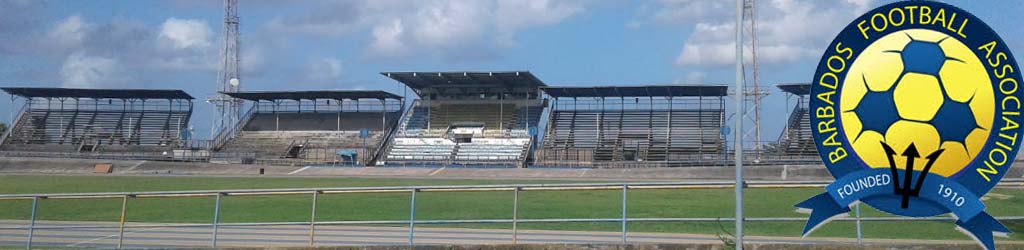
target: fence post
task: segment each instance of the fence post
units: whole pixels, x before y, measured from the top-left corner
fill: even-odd
[[[860,245],[862,244],[862,221],[861,214],[860,203],[857,203],[855,206],[856,227],[857,239],[857,244]]]
[[[512,224],[512,231],[513,235],[512,236],[513,244],[518,244],[518,230],[517,226],[518,222],[519,198],[520,187],[515,187],[514,190],[513,211]]]
[[[30,223],[28,229],[28,233],[27,237],[28,237],[26,245],[26,249],[30,249],[32,248],[34,229],[36,219],[36,215],[38,202],[39,197],[33,197],[32,202],[31,212],[30,219]]]
[[[318,199],[319,191],[314,191],[312,198],[311,213],[310,226],[310,230],[309,235],[310,233],[309,246],[310,248],[314,247],[315,237],[315,229],[317,210],[317,203]]]
[[[126,216],[127,202],[129,197],[128,195],[124,195],[123,197],[121,211],[119,231],[117,249],[122,249],[123,246],[124,232],[126,221]]]
[[[419,191],[415,188],[414,187],[411,191],[410,213],[409,226],[409,240],[408,238],[409,245],[414,245],[414,229],[415,223],[416,197],[416,193]]]
[[[622,186],[622,207],[621,230],[622,234],[621,236],[623,245],[627,245],[627,193],[628,187],[625,183]]]
[[[219,221],[219,212],[221,205],[221,200],[222,194],[217,192],[215,199],[215,206],[213,218],[212,231],[212,248],[217,248],[218,233]]]

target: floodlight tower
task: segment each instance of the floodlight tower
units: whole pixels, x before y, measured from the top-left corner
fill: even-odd
[[[235,124],[240,118],[242,101],[223,94],[224,93],[238,92],[241,88],[240,84],[239,55],[240,40],[239,35],[239,18],[237,14],[238,0],[224,0],[224,7],[225,11],[224,15],[223,34],[224,43],[221,49],[221,60],[218,72],[218,93],[208,100],[218,108],[213,121],[212,137],[215,137]]]
[[[760,115],[761,107],[761,100],[768,95],[768,91],[763,91],[759,87],[758,48],[758,39],[755,0],[743,0],[743,21],[744,35],[749,38],[749,44],[745,44],[750,54],[750,60],[744,63],[744,78],[749,83],[749,87],[744,92],[743,101],[746,103],[742,118],[744,122],[753,124],[742,131],[744,141],[751,142],[750,146],[754,149],[754,155],[758,161],[761,157],[762,146],[761,123]]]

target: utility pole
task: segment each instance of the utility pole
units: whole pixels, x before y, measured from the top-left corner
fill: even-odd
[[[752,79],[751,87],[744,92],[743,100],[746,105],[742,116],[745,121],[752,125],[745,130],[737,130],[744,134],[744,140],[752,143],[753,152],[756,157],[755,161],[761,160],[761,152],[763,149],[763,142],[761,124],[761,100],[769,93],[760,89],[758,59],[758,38],[755,0],[743,0],[743,14],[741,23],[743,23],[745,34],[750,40],[750,44],[743,44],[748,47],[750,54],[749,76],[748,78],[746,64],[744,70],[744,79]]]
[[[734,133],[735,171],[735,242],[737,250],[743,249],[743,177],[742,171],[743,163],[743,137],[742,128],[744,119],[740,117],[735,120],[735,126],[737,133]],[[743,21],[746,0],[736,0],[737,7],[736,11],[735,44],[735,55],[736,79],[734,92],[736,97],[736,112],[744,112],[744,107],[745,101],[743,101],[745,93],[743,58]]]
[[[242,102],[222,93],[227,93],[238,92],[241,88],[240,84],[239,55],[240,40],[239,35],[239,19],[237,11],[238,0],[224,0],[224,9],[225,11],[223,29],[223,35],[224,43],[221,49],[221,61],[218,73],[218,82],[217,93],[207,101],[217,106],[217,112],[214,116],[211,138],[234,125],[240,118],[240,110]]]

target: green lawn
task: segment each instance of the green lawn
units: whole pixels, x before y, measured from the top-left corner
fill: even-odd
[[[0,193],[36,193],[194,190],[226,189],[379,186],[441,185],[520,183],[551,183],[552,181],[439,180],[336,178],[264,178],[186,177],[36,176],[0,176]],[[709,190],[629,190],[628,215],[633,218],[680,217],[720,218],[733,216],[733,189]],[[520,194],[520,218],[616,218],[621,216],[621,191],[527,191]],[[417,219],[507,219],[512,217],[512,192],[438,193],[425,192],[417,194]],[[401,193],[381,194],[332,194],[319,196],[318,221],[382,220],[406,220],[409,214],[409,194]],[[310,195],[288,196],[229,196],[222,199],[222,222],[292,222],[309,220]],[[212,220],[213,197],[197,198],[155,198],[133,199],[129,201],[128,220],[136,222],[174,222],[207,223]],[[40,201],[38,218],[45,220],[117,221],[120,213],[120,199],[72,200],[52,199]],[[791,189],[751,189],[746,192],[746,213],[748,217],[804,217],[808,215],[796,213],[792,205],[822,191],[814,188]],[[955,230],[951,222],[864,222],[865,238],[969,239]],[[629,231],[694,233],[715,234],[721,227],[732,229],[731,223],[652,223],[630,223]],[[997,189],[992,192],[1000,195],[986,201],[987,211],[996,216],[1024,215],[1024,189]],[[804,222],[748,222],[746,232],[751,235],[780,236],[799,236]],[[618,231],[620,225],[615,223],[546,223],[519,225],[524,229],[598,230]],[[25,219],[29,217],[31,201],[0,201],[0,219]],[[814,232],[813,237],[854,237],[854,223],[836,221]],[[511,228],[508,224],[445,225],[446,226],[485,228]],[[1005,222],[1013,231],[1024,231],[1024,222]],[[880,212],[864,206],[863,216],[885,216]],[[1024,238],[1016,234],[1012,238],[1019,241]]]

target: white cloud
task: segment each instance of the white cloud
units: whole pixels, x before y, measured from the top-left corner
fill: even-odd
[[[686,75],[686,79],[687,83],[696,84],[705,82],[707,76],[705,73],[697,71],[692,71],[694,72],[691,72]]]
[[[70,55],[64,62],[60,70],[60,74],[63,81],[63,87],[91,88],[115,86],[124,81],[125,77],[122,73],[121,66],[117,59],[95,56],[89,56],[82,52],[77,52]]]
[[[764,63],[782,63],[803,60],[819,56],[836,31],[870,6],[871,0],[847,0],[843,2],[823,2],[807,0],[773,0],[766,2],[759,2],[758,9],[758,60]],[[692,32],[684,44],[676,62],[679,66],[701,66],[712,67],[729,66],[734,64],[735,52],[735,21],[727,18],[718,20],[713,19],[697,21]],[[680,13],[689,13],[700,7],[708,8],[702,15],[717,15],[731,17],[735,15],[735,9],[715,5],[719,2],[679,0],[670,1],[676,9],[664,10],[657,18],[672,20],[664,17]],[[746,61],[750,62],[749,38],[745,38],[744,56]]]
[[[341,60],[336,58],[321,58],[310,63],[308,66],[306,75],[312,80],[317,81],[335,81],[341,79],[343,72],[343,65]]]
[[[186,19],[168,18],[161,26],[159,34],[159,40],[162,45],[175,49],[200,49],[209,47],[212,43],[212,31],[206,21],[193,19]]]
[[[499,46],[512,46],[517,33],[532,27],[556,24],[583,11],[584,2],[563,0],[521,0],[511,1],[489,0],[427,0],[417,1],[395,0],[373,0],[369,1],[318,1],[311,5],[315,8],[304,12],[302,17],[275,17],[263,27],[271,32],[324,37],[336,37],[348,35],[366,30],[371,35],[366,51],[369,56],[379,58],[397,58],[411,56],[410,51],[423,51],[430,54],[419,53],[415,56],[439,56],[445,58],[479,58],[483,54],[490,54]]]
[[[495,15],[497,32],[499,33],[497,37],[500,43],[511,43],[515,32],[521,29],[536,26],[542,26],[560,23],[560,22],[583,11],[584,9],[581,2],[577,1],[533,0],[518,0],[514,1],[498,1],[498,7]]]
[[[671,23],[701,21],[719,21],[732,19],[735,14],[735,0],[660,0],[651,5],[642,6],[646,9],[655,9],[653,16],[654,20],[663,23]],[[729,15],[730,11],[733,15]]]
[[[404,54],[406,46],[402,40],[405,28],[401,19],[393,19],[390,23],[377,26],[373,28],[372,35],[372,40],[369,46],[369,51],[374,54],[389,56],[394,56]]]
[[[48,34],[49,38],[57,45],[67,48],[80,46],[84,41],[86,37],[88,24],[83,21],[80,15],[73,15],[58,23]]]

